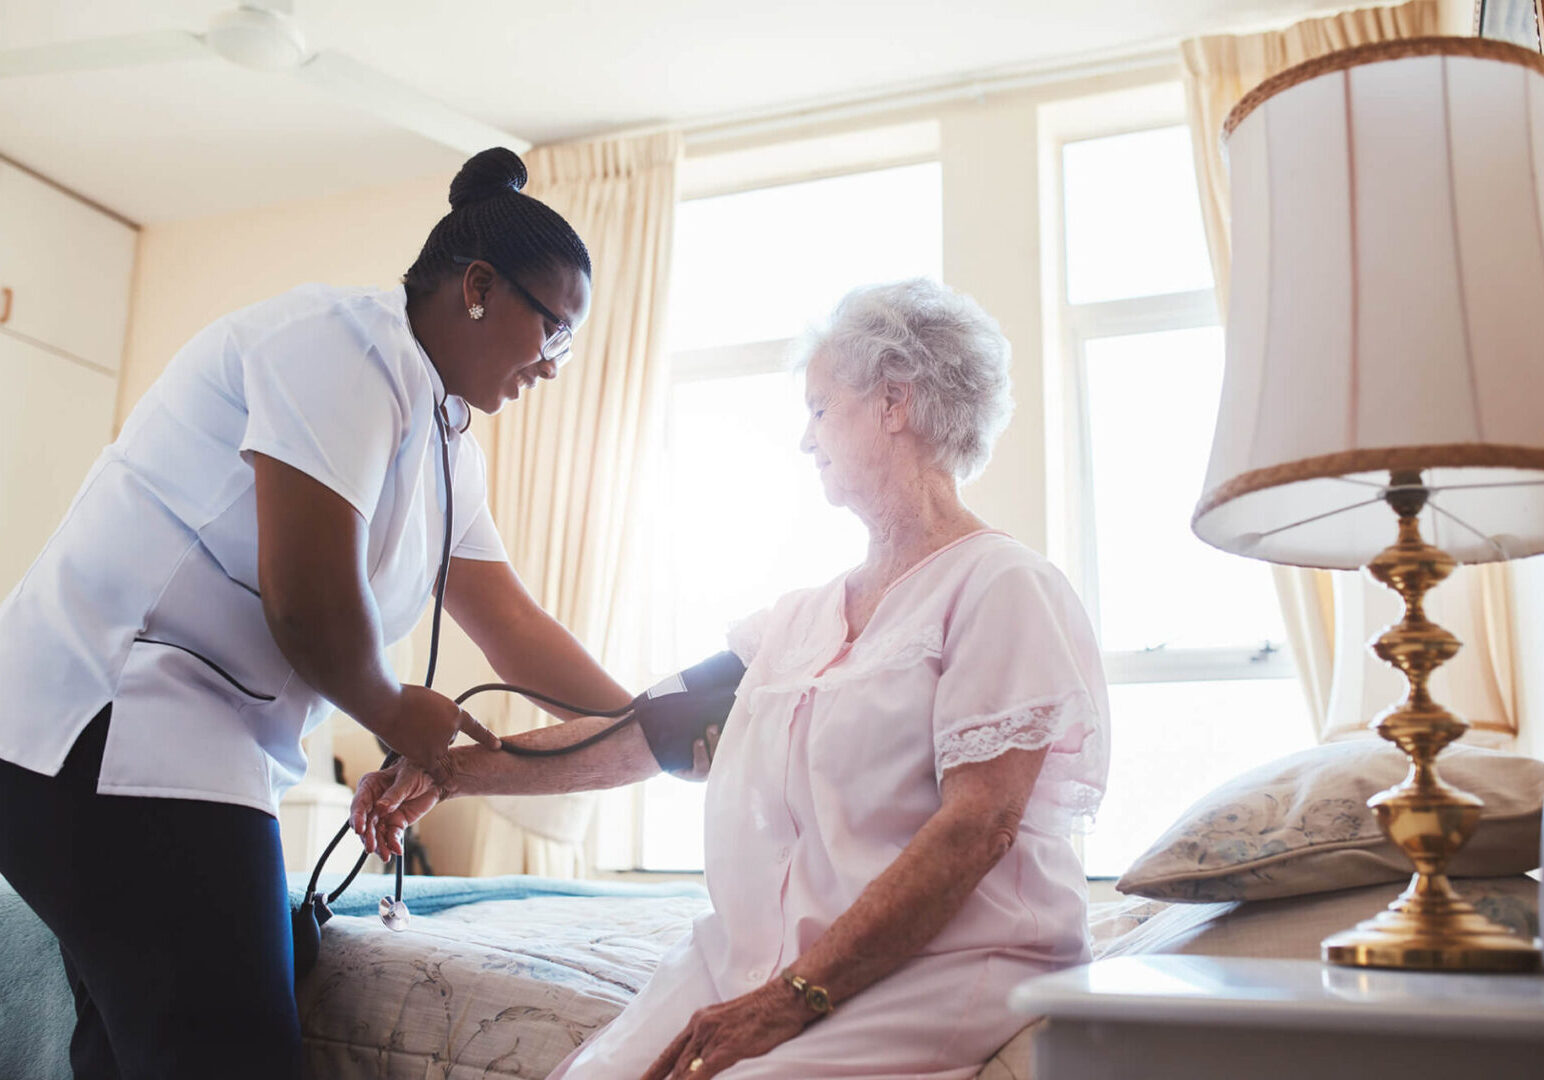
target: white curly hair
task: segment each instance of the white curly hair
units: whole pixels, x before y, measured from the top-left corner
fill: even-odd
[[[798,358],[801,367],[819,352],[831,356],[836,379],[865,395],[886,382],[912,385],[911,425],[919,437],[936,449],[936,462],[963,483],[977,478],[988,463],[994,443],[1005,428],[1013,410],[1010,373],[1010,346],[995,320],[972,299],[930,278],[917,278],[853,289],[839,302],[826,322],[806,336]]]

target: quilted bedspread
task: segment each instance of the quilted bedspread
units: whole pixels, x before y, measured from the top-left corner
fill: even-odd
[[[318,1078],[514,1078],[539,1080],[591,1033],[609,1021],[644,986],[665,950],[684,934],[707,901],[695,896],[537,896],[526,899],[480,901],[414,917],[406,931],[391,933],[374,917],[337,916],[326,927],[319,966],[300,987],[299,1000],[309,1071]]]
[[[671,895],[639,889],[624,895],[547,895],[476,901],[414,915],[407,930],[394,934],[372,915],[334,917],[325,927],[321,959],[298,993],[309,1074],[319,1080],[470,1080],[477,1077],[540,1080],[577,1045],[617,1014],[647,981],[665,951],[682,936],[708,903],[698,890]],[[1028,1039],[1015,1040],[982,1071],[983,1080],[1023,1080],[1027,1077]],[[368,884],[358,896],[371,896]]]

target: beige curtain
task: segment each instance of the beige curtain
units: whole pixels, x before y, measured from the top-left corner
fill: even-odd
[[[1415,0],[1397,7],[1368,8],[1305,21],[1283,30],[1247,35],[1219,35],[1185,40],[1181,45],[1185,91],[1204,222],[1214,273],[1219,309],[1226,314],[1230,266],[1229,225],[1229,183],[1219,135],[1228,112],[1245,93],[1275,73],[1316,56],[1355,44],[1438,32],[1439,18],[1437,0]],[[1333,586],[1328,573],[1273,566],[1287,632],[1316,731],[1323,737],[1328,721],[1336,652]]]
[[[1453,27],[1454,13],[1437,0],[1415,0],[1399,5],[1362,8],[1301,22],[1278,32],[1193,38],[1181,44],[1185,89],[1204,220],[1221,311],[1226,312],[1229,275],[1229,184],[1219,136],[1227,113],[1244,94],[1276,72],[1326,53],[1365,43],[1438,34]],[[1340,583],[1341,607],[1351,598],[1357,602],[1337,620],[1336,587],[1329,573],[1273,566],[1287,630],[1315,727],[1320,740],[1362,733],[1369,716],[1401,695],[1404,682],[1367,653],[1362,643],[1384,623],[1399,618],[1399,605],[1380,585],[1349,577]],[[1446,694],[1445,704],[1471,719],[1478,737],[1493,742],[1515,735],[1517,718],[1516,665],[1510,575],[1505,565],[1464,568],[1432,595],[1429,611],[1467,643],[1465,654],[1439,672],[1432,689]]]
[[[594,265],[592,315],[575,336],[574,356],[560,377],[499,415],[481,437],[489,457],[489,505],[515,568],[541,604],[578,636],[625,683],[638,677],[627,599],[640,561],[633,538],[640,535],[648,455],[658,427],[664,384],[663,334],[681,137],[673,134],[540,148],[527,155],[531,193],[565,216],[588,244]],[[461,811],[470,874],[527,873],[570,877],[584,872],[581,842],[595,800],[585,798],[477,800]],[[542,724],[545,714],[511,696],[478,712],[501,735]]]
[[[1360,44],[1441,33],[1441,16],[1438,0],[1413,0],[1396,6],[1363,8],[1301,22],[1282,30],[1248,35],[1221,35],[1190,39],[1181,43],[1186,98],[1202,204],[1203,219],[1212,258],[1220,307],[1226,311],[1230,263],[1228,224],[1230,217],[1228,176],[1219,137],[1228,112],[1250,89],[1282,70],[1321,55]]]

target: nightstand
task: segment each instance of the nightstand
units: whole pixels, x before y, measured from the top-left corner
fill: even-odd
[[[1028,980],[1011,994],[1010,1009],[1025,1017],[1048,1017],[1034,1042],[1035,1080],[1222,1080],[1362,1080],[1384,1076],[1408,1079],[1467,1076],[1496,1080],[1544,1077],[1544,976],[1447,974],[1344,968],[1307,961],[1155,955],[1109,959]]]

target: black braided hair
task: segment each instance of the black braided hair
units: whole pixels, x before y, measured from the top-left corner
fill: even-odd
[[[591,276],[591,262],[586,246],[568,222],[544,203],[521,192],[528,174],[519,156],[507,148],[495,147],[478,153],[466,162],[451,183],[449,193],[451,209],[432,229],[420,253],[402,280],[410,293],[431,290],[447,277],[459,276],[461,269],[451,262],[454,255],[485,260],[507,278],[514,279],[559,267],[576,268]]]

